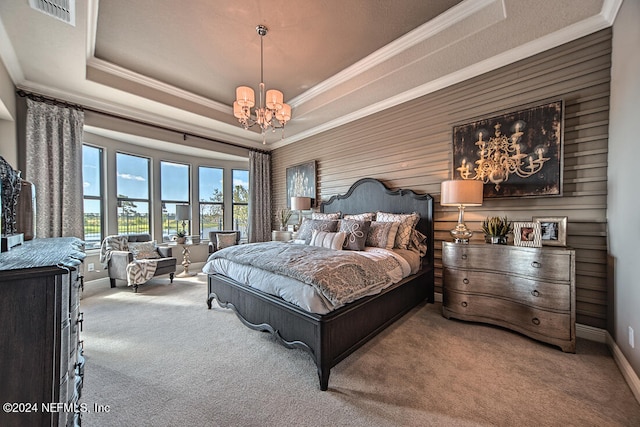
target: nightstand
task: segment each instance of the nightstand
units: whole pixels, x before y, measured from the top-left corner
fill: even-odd
[[[292,232],[288,231],[279,231],[276,230],[272,231],[272,241],[288,241],[292,240]]]
[[[465,245],[443,241],[442,250],[443,276],[443,317],[494,324],[519,332],[537,340],[559,346],[564,352],[575,352],[575,251],[567,248],[551,247],[535,248],[486,244],[471,244]]]

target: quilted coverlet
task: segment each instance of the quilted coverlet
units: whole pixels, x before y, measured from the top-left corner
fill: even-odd
[[[355,251],[339,251],[319,247],[281,242],[263,242],[232,246],[213,253],[208,259],[223,258],[236,263],[252,266],[295,279],[314,287],[336,306],[344,305],[368,293],[372,287],[380,286],[391,282],[388,272],[401,268],[399,261],[393,257],[368,258]]]

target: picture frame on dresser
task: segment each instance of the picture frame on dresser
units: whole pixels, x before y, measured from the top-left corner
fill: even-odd
[[[544,217],[534,216],[532,219],[533,222],[539,222],[541,225],[541,241],[543,246],[557,246],[566,247],[566,241],[568,217],[565,216],[561,217]]]
[[[515,246],[530,247],[537,248],[542,247],[541,230],[541,224],[538,222],[513,222],[514,244]]]

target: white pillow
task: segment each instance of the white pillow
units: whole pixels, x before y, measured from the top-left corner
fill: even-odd
[[[343,232],[326,232],[322,231],[314,230],[310,243],[311,246],[315,246],[327,248],[337,250],[341,250],[347,233]]]
[[[407,249],[410,238],[411,232],[415,226],[419,219],[419,214],[415,212],[411,214],[398,214],[382,212],[376,212],[376,220],[382,222],[399,222],[400,224],[395,239],[394,248]]]

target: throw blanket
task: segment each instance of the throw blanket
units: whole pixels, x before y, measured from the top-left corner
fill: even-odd
[[[138,284],[143,284],[154,277],[157,266],[157,259],[143,259],[141,260],[135,260],[127,265],[126,269],[128,286],[132,286]]]
[[[355,300],[368,293],[369,288],[389,283],[390,279],[387,272],[400,267],[400,262],[393,257],[378,259],[367,258],[354,251],[338,251],[319,247],[279,242],[264,242],[229,247],[213,253],[208,259],[223,258],[236,263],[252,266],[292,278],[314,287],[336,306],[342,305]]]
[[[109,260],[111,259],[111,251],[126,251],[128,242],[126,236],[118,235],[112,235],[105,237],[101,245],[100,254],[100,261],[103,267],[103,268],[107,268]]]

